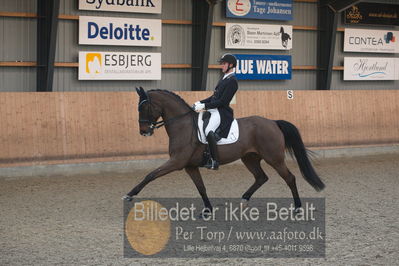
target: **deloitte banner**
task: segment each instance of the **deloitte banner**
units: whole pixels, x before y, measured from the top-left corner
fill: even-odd
[[[79,80],[161,80],[161,53],[139,53],[117,52],[79,52]]]
[[[344,80],[399,80],[399,58],[380,58],[370,57],[366,58],[352,57],[344,57]]]
[[[161,20],[155,19],[115,18],[117,17],[98,17],[80,16],[79,21],[79,44],[98,45],[134,46],[161,46],[162,34]]]
[[[148,13],[157,13],[157,14],[161,13],[162,7],[162,0],[79,0],[79,9],[82,10],[108,11],[121,12],[127,12]]]
[[[288,50],[292,49],[292,26],[288,25],[277,25],[255,24],[246,24],[226,23],[225,36],[225,48],[232,49],[243,49],[284,50]]]
[[[291,56],[281,55],[257,55],[239,54],[235,54],[237,61],[237,66],[235,70],[236,76],[238,80],[290,80],[292,71]]]
[[[292,0],[258,0],[254,1],[248,0],[227,0],[226,7],[226,17],[239,18],[263,19],[276,20],[292,20],[292,8],[293,10]]]
[[[344,52],[360,52],[383,53],[399,53],[399,31],[385,30],[376,30],[354,29],[345,28],[344,45]]]

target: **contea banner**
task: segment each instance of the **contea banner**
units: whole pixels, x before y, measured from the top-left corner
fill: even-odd
[[[355,29],[345,28],[344,45],[344,52],[358,52],[381,53],[399,53],[399,42],[398,38],[399,34],[399,31],[385,30],[375,30]]]
[[[108,11],[121,12],[149,13],[160,14],[162,9],[162,0],[79,0],[79,9],[82,10]]]
[[[226,17],[239,18],[261,19],[278,20],[293,20],[292,12],[293,8],[292,0],[255,0],[257,1],[249,0],[227,0],[226,5]]]
[[[283,55],[259,55],[239,54],[235,54],[237,61],[237,66],[235,70],[236,76],[238,80],[287,80],[291,79],[292,67],[291,60],[291,56]]]
[[[161,20],[157,19],[141,19],[131,18],[109,17],[102,17],[80,16],[79,19],[79,44],[96,45],[136,46],[161,46],[162,32]]]
[[[161,53],[140,53],[118,52],[79,52],[79,80],[161,80]]]
[[[255,24],[246,24],[226,23],[225,36],[225,48],[238,49],[253,49],[288,50],[292,49],[292,26],[288,25],[277,25]]]
[[[370,57],[366,58],[354,57],[344,57],[344,80],[399,80],[399,58],[382,58]]]

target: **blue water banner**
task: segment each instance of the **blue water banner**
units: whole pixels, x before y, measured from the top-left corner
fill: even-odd
[[[236,76],[238,80],[290,80],[291,78],[292,69],[291,56],[289,55],[264,55],[242,54],[235,54],[237,61],[237,66],[235,70]]]
[[[226,17],[239,18],[261,19],[274,20],[292,20],[293,18],[292,13],[293,9],[293,5],[292,0],[227,0],[226,5]]]

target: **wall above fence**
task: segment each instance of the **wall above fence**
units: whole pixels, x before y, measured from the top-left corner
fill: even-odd
[[[23,165],[49,163],[83,162],[88,160],[101,161],[141,158],[158,157],[167,153],[168,140],[164,129],[160,129],[151,137],[142,137],[138,131],[137,96],[135,92],[98,92],[94,93],[80,92],[54,93],[2,93],[0,99],[0,120],[2,124],[0,131],[0,167],[15,165]],[[313,147],[399,143],[399,121],[397,117],[399,110],[399,91],[393,90],[373,91],[294,91],[294,99],[288,100],[286,91],[246,91],[238,92],[234,108],[236,117],[255,115],[265,116],[271,119],[283,119],[294,123],[300,130],[306,145]],[[178,92],[189,104],[210,95],[210,92]]]

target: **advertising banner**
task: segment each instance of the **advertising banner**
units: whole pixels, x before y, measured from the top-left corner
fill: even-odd
[[[288,25],[276,25],[254,24],[246,24],[226,23],[225,36],[225,48],[232,49],[251,49],[274,50],[288,50],[292,49],[292,26]]]
[[[344,19],[344,24],[353,24],[376,25],[387,25],[391,26],[394,25],[399,26],[399,18],[398,20],[399,12],[399,5],[378,3],[359,3],[345,10]]]
[[[118,12],[151,13],[160,14],[162,9],[162,0],[79,0],[79,9],[82,10],[108,11]]]
[[[226,7],[226,17],[252,19],[284,20],[293,20],[292,11],[293,7],[292,0],[233,0],[227,0]]]
[[[140,53],[118,52],[79,52],[79,80],[161,80],[161,53]]]
[[[136,46],[161,46],[162,32],[161,20],[157,19],[141,19],[131,18],[109,17],[101,17],[79,16],[79,44],[96,45]]]
[[[291,56],[283,55],[257,55],[239,54],[235,54],[237,61],[237,66],[235,70],[236,76],[238,80],[290,80],[292,71]]]
[[[123,257],[128,258],[154,258],[158,259],[167,258],[273,258],[325,258],[326,254],[325,198],[302,198],[302,207],[295,210],[291,198],[252,198],[250,206],[243,206],[240,199],[234,198],[211,198],[215,207],[211,210],[205,208],[200,198],[171,198],[141,199],[123,203]]]
[[[399,40],[397,39],[399,35],[399,31],[385,30],[375,30],[353,29],[345,28],[344,45],[344,52],[357,52],[380,53],[399,53]]]
[[[399,72],[399,60],[396,58],[380,58],[370,57],[366,58],[352,57],[344,57],[344,80],[399,80],[398,70]]]

